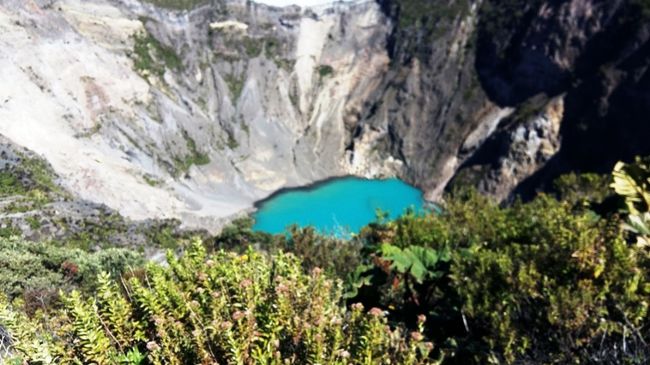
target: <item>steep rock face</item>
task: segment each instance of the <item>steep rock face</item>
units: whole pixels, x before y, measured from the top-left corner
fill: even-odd
[[[562,172],[573,170],[607,171],[616,160],[650,152],[648,123],[643,119],[650,111],[647,67],[649,60],[647,5],[641,0],[573,0],[567,1],[525,0],[393,0],[361,1],[304,9],[296,7],[275,8],[243,0],[214,0],[189,10],[168,10],[140,0],[7,0],[0,4],[0,75],[8,87],[0,88],[0,134],[48,159],[66,187],[86,200],[103,203],[131,218],[180,218],[186,226],[216,229],[227,219],[252,207],[252,203],[278,189],[347,174],[371,177],[396,175],[422,188],[429,199],[436,200],[450,184],[470,184],[501,199],[509,199],[513,193],[531,193]]]
[[[482,146],[516,110],[518,106],[498,105],[497,100],[484,91],[476,65],[480,63],[476,47],[480,34],[481,17],[487,4],[483,1],[458,1],[436,2],[413,0],[381,0],[382,9],[396,24],[389,37],[389,53],[391,57],[391,68],[367,109],[363,123],[375,130],[385,130],[385,139],[378,143],[381,151],[403,162],[404,167],[400,172],[401,177],[423,189],[427,199],[439,200],[450,181],[469,181],[454,177],[487,149]],[[539,169],[543,161],[535,159],[535,163],[516,160],[517,154],[498,156],[512,159],[511,163],[491,166],[474,171],[470,182],[485,192],[503,198],[522,180]],[[514,175],[511,170],[521,165],[527,165]],[[487,187],[499,184],[499,192]],[[521,138],[513,135],[507,139]]]
[[[377,99],[380,107],[387,119],[392,154],[401,157],[407,167],[403,177],[422,187],[431,199],[438,199],[442,190],[456,184],[470,184],[501,199],[511,198],[515,194],[529,195],[563,173],[569,171],[609,172],[616,161],[650,153],[650,146],[646,141],[650,127],[645,118],[650,111],[647,69],[649,29],[647,2],[636,0],[622,1],[574,0],[569,1],[521,0],[491,0],[434,2],[414,0],[381,0],[382,8],[397,24],[389,42],[393,71]],[[417,74],[418,83],[407,83],[408,75]]]
[[[506,200],[512,197],[513,191],[528,178],[536,173],[557,155],[561,144],[560,128],[564,112],[564,98],[561,96],[549,101],[539,97],[529,101],[529,105],[520,108],[517,113],[511,114],[503,120],[498,130],[494,131],[464,163],[456,173],[448,188],[455,186],[475,186],[481,191],[491,195],[500,200]],[[521,109],[534,108],[531,115],[521,115]]]
[[[253,202],[280,188],[310,183],[316,180],[352,172],[365,175],[394,174],[393,160],[349,163],[349,129],[368,94],[378,87],[389,61],[385,44],[390,22],[373,1],[311,9],[292,7],[278,9],[241,0],[215,2],[187,11],[164,10],[144,2],[129,0],[94,0],[26,1],[10,0],[0,6],[3,55],[0,59],[1,73],[8,86],[1,91],[0,133],[47,158],[63,179],[64,185],[85,199],[102,202],[132,218],[180,218],[188,225],[217,229],[222,219],[250,208]]]
[[[464,144],[471,145],[468,149],[475,148],[491,131],[491,125],[495,125],[506,113],[491,102],[480,87],[474,68],[475,56],[472,43],[475,35],[480,2],[435,2],[417,1],[413,2],[384,0],[380,2],[384,11],[398,23],[389,38],[389,50],[392,60],[391,69],[374,95],[374,100],[367,109],[364,121],[370,129],[384,131],[385,139],[382,144],[384,152],[402,161],[405,165],[401,177],[423,188],[428,199],[438,199],[445,186],[465,157],[458,152]]]
[[[650,31],[647,5],[642,1],[613,1],[574,0],[562,2],[538,1],[509,1],[510,8],[499,1],[490,1],[491,8],[486,7],[479,26],[476,67],[483,87],[491,100],[502,106],[513,107],[530,114],[531,101],[541,98],[562,98],[564,106],[560,124],[561,145],[556,154],[542,163],[525,180],[517,179],[514,192],[527,195],[545,185],[559,174],[571,171],[609,172],[617,160],[628,160],[637,155],[650,154],[650,146],[647,142],[650,130],[646,117],[650,111],[648,76]],[[481,165],[490,172],[483,178],[484,184],[502,161]],[[547,106],[540,103],[534,111],[543,111]],[[496,19],[506,19],[505,24],[494,24]],[[519,162],[505,154],[501,159]],[[505,13],[517,16],[504,17]],[[550,138],[551,143],[555,144],[555,138]]]

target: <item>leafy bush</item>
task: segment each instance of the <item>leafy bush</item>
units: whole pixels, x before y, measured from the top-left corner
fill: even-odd
[[[129,268],[142,266],[143,260],[141,256],[128,250],[120,249],[108,249],[95,253],[89,253],[81,250],[59,247],[51,244],[29,242],[16,238],[0,238],[0,292],[10,299],[21,297],[25,299],[28,309],[47,306],[58,297],[58,291],[62,289],[79,288],[88,293],[96,288],[96,277],[101,272],[108,272],[117,277]]]
[[[434,363],[427,359],[432,345],[423,341],[422,328],[406,336],[402,330],[390,328],[382,311],[374,307],[367,314],[361,304],[353,305],[350,311],[341,305],[341,282],[329,280],[318,268],[305,275],[298,259],[294,255],[280,253],[269,259],[251,250],[244,255],[220,252],[208,257],[201,243],[196,242],[180,260],[168,254],[168,267],[150,264],[141,278],[133,277],[127,283],[114,281],[104,274],[99,277],[99,289],[94,297],[86,297],[74,291],[65,299],[65,310],[33,319],[16,313],[12,306],[5,303],[0,306],[0,324],[8,329],[12,337],[12,353],[17,361],[32,363],[53,363],[52,358],[62,363],[131,364],[208,364],[217,363],[240,364],[415,364]]]
[[[54,182],[56,175],[47,162],[39,158],[30,156],[17,152],[20,159],[16,164],[6,164],[0,172],[0,198],[12,196],[21,196],[19,200],[41,206],[53,199],[55,197],[64,196],[65,192]]]
[[[15,174],[3,170],[0,174],[0,196],[22,195],[25,191],[24,189],[17,179]]]
[[[644,329],[649,324],[646,318],[650,294],[648,279],[648,254],[644,249],[626,244],[625,234],[616,218],[604,219],[586,209],[576,211],[572,204],[543,195],[529,203],[516,202],[512,207],[502,207],[472,191],[449,199],[440,215],[407,215],[393,222],[371,225],[361,234],[376,250],[370,258],[370,268],[360,275],[366,284],[359,287],[357,297],[351,300],[389,309],[391,317],[413,326],[419,313],[427,314],[428,333],[437,343],[446,344],[448,363],[523,362],[564,363],[573,361],[646,362],[650,352],[645,343],[649,338]]]
[[[611,180],[611,176],[607,175],[602,175],[591,173],[578,174],[576,173],[570,173],[561,176],[554,181],[553,187],[557,195],[558,200],[576,204],[583,204],[591,202],[600,203],[613,193],[609,188],[609,184]]]
[[[190,10],[200,5],[206,4],[210,1],[206,0],[145,0],[145,1],[160,7],[172,9],[177,10]]]
[[[632,164],[627,164],[620,162],[616,165],[613,174],[614,180],[611,186],[620,196],[624,197],[628,216],[628,222],[625,228],[637,235],[637,242],[639,245],[646,246],[650,245],[650,158],[643,159],[639,158]]]
[[[176,176],[180,176],[182,174],[186,174],[193,165],[200,166],[206,165],[211,162],[210,158],[207,154],[200,152],[196,145],[196,141],[189,135],[187,131],[183,130],[182,133],[183,137],[185,140],[187,149],[189,153],[184,156],[174,156],[174,172]]]
[[[271,254],[282,252],[289,252],[299,257],[306,271],[321,267],[327,274],[340,278],[345,278],[352,273],[361,262],[363,243],[358,240],[346,240],[321,235],[312,227],[301,228],[297,226],[288,227],[288,235],[272,235],[263,232],[253,231],[254,222],[249,216],[236,220],[224,228],[219,236],[214,239],[213,248],[217,250],[222,249],[241,252],[248,246],[253,246],[258,249]]]
[[[322,65],[318,66],[318,73],[321,79],[322,78],[332,75],[334,73],[334,69],[329,65]]]
[[[166,69],[177,70],[182,69],[182,60],[176,53],[174,49],[163,44],[150,34],[146,32],[142,34],[136,34],[134,38],[134,47],[132,55],[135,70],[145,77],[152,75],[162,78]]]

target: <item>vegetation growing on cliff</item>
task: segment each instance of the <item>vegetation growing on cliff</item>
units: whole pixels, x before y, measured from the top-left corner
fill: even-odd
[[[47,194],[51,194],[58,195],[62,194],[62,190],[55,184],[51,167],[43,160],[38,158],[25,155],[19,155],[19,161],[11,166],[5,166],[0,173],[0,197],[5,197],[14,195],[25,196],[31,196]]]
[[[468,0],[439,1],[417,0],[384,0],[380,2],[386,12],[396,18],[397,28],[393,36],[397,39],[393,42],[400,47],[406,47],[407,52],[423,59],[431,52],[426,51],[448,31],[449,31],[454,23],[466,16],[469,12],[471,4]]]
[[[173,49],[163,44],[150,34],[146,32],[143,34],[139,34],[134,37],[134,48],[132,56],[134,63],[135,70],[146,78],[153,76],[162,78],[166,69],[179,70],[182,66],[182,61]]]
[[[470,6],[470,2],[466,0],[456,0],[444,2],[429,1],[423,0],[397,0],[390,2],[397,8],[398,18],[398,25],[402,28],[415,27],[424,27],[428,30],[432,30],[442,24],[439,23],[452,21],[458,17],[466,14]]]
[[[452,343],[448,350],[454,353],[459,363],[514,362],[526,359],[552,363],[565,363],[575,359],[607,359],[602,361],[623,361],[626,357],[647,359],[646,337],[640,332],[647,324],[646,315],[650,289],[648,285],[649,263],[646,250],[629,244],[618,217],[604,218],[589,210],[542,195],[529,204],[519,203],[505,209],[472,191],[451,201],[440,216],[422,216],[408,215],[396,221],[369,228],[363,234],[369,244],[376,247],[371,269],[366,272],[372,284],[360,288],[359,298],[373,298],[365,304],[393,308],[396,320],[413,323],[417,313],[424,313],[432,325],[427,333],[437,343]],[[616,350],[625,339],[630,353]]]
[[[208,3],[211,0],[145,0],[148,2],[159,7],[167,8],[171,9],[180,10],[184,10],[191,9],[200,5]]]
[[[319,65],[317,69],[319,76],[321,79],[325,77],[329,76],[334,73],[334,69],[329,65]]]
[[[175,172],[177,176],[181,174],[187,173],[189,169],[193,166],[201,166],[209,164],[211,160],[208,155],[199,151],[197,147],[196,143],[192,137],[190,137],[187,131],[182,131],[183,138],[185,141],[187,149],[189,153],[186,155],[181,157],[177,156],[174,158],[174,162]]]

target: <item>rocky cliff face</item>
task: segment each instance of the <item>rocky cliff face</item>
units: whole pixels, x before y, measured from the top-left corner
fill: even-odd
[[[650,126],[645,119],[650,111],[648,78],[650,23],[650,3],[641,0],[617,1],[580,0],[556,1],[491,0],[434,2],[411,0],[381,0],[382,7],[392,18],[399,20],[392,34],[392,57],[397,74],[420,72],[418,86],[394,87],[379,100],[384,103],[394,95],[404,95],[393,106],[415,103],[416,115],[403,108],[391,120],[394,129],[409,129],[412,137],[403,139],[404,133],[398,133],[392,144],[401,152],[408,167],[407,178],[423,187],[430,198],[438,198],[441,190],[454,184],[470,184],[503,200],[518,194],[527,195],[543,187],[560,174],[570,171],[610,172],[615,161],[650,153],[650,146],[646,142]]]
[[[0,133],[47,158],[66,186],[85,199],[104,203],[132,218],[180,218],[189,226],[216,228],[223,219],[250,208],[253,202],[282,187],[301,185],[333,176],[355,173],[371,176],[395,173],[397,161],[373,159],[370,147],[356,144],[369,157],[351,159],[350,132],[368,94],[377,88],[389,64],[385,40],[391,24],[374,1],[302,10],[296,7],[278,9],[243,1],[216,2],[187,11],[166,10],[145,2],[108,0],[4,1],[0,7],[3,55],[0,65],[3,80]]]
[[[515,192],[530,192],[565,170],[607,170],[615,160],[650,152],[645,140],[649,127],[642,117],[648,113],[648,29],[643,0],[573,0],[564,2],[511,0],[370,0],[305,9],[296,7],[274,8],[243,0],[215,0],[188,10],[171,10],[138,0],[6,0],[0,3],[0,75],[5,86],[0,89],[0,134],[48,159],[66,187],[86,200],[104,203],[131,218],[180,218],[187,226],[217,229],[222,221],[250,208],[253,202],[283,187],[302,185],[329,177],[350,174],[371,177],[397,175],[422,188],[429,199],[438,199],[449,184],[474,184],[486,192],[505,200]]]
[[[563,2],[532,1],[520,10],[520,16],[498,32],[488,32],[488,23],[483,26],[477,50],[477,69],[484,87],[491,99],[503,106],[516,106],[525,115],[532,101],[541,96],[555,104],[558,97],[563,100],[563,113],[559,114],[561,143],[555,154],[541,160],[540,168],[516,185],[516,192],[527,194],[537,187],[542,186],[559,174],[569,171],[590,171],[609,173],[617,160],[630,160],[636,155],[648,155],[650,150],[647,138],[650,134],[650,125],[646,119],[650,111],[648,78],[650,27],[648,13],[650,3],[642,1],[598,1],[574,0]],[[533,119],[543,117],[546,109],[534,109]]]

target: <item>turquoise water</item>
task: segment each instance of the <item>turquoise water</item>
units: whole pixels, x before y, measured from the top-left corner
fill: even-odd
[[[255,222],[254,230],[272,233],[283,233],[287,227],[293,224],[300,226],[313,226],[322,233],[345,237],[358,232],[364,226],[376,219],[376,213],[378,209],[389,214],[390,218],[395,218],[404,213],[407,208],[413,208],[417,211],[422,210],[424,201],[421,191],[397,179],[371,180],[350,177],[325,182],[309,189],[296,189],[283,192],[262,203],[258,210],[254,215]]]

